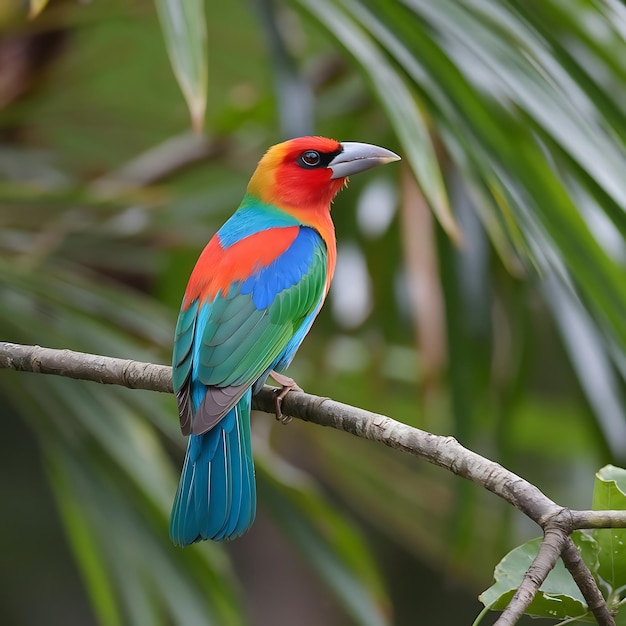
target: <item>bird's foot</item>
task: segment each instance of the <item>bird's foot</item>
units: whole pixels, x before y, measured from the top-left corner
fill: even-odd
[[[282,413],[282,402],[286,395],[291,391],[303,391],[293,379],[273,371],[269,374],[277,383],[281,385],[281,388],[276,390],[275,395],[275,399],[276,419],[286,425],[292,420],[292,416],[284,416]]]

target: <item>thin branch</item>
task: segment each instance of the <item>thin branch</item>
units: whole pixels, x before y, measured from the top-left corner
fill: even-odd
[[[612,510],[570,510],[572,528],[577,529],[621,528],[626,527],[625,521],[626,519],[626,511]]]
[[[534,598],[541,585],[555,565],[568,538],[567,533],[558,528],[549,528],[545,533],[537,555],[526,572],[523,580],[506,608],[493,626],[512,626],[518,622]]]
[[[0,342],[0,368],[6,368],[28,372],[56,375],[106,384],[113,384],[138,389],[172,393],[171,370],[169,366],[157,365],[130,360],[95,355],[67,350],[59,350],[4,342]]]
[[[615,626],[615,621],[607,606],[606,602],[599,589],[589,569],[583,560],[578,549],[570,537],[568,536],[563,548],[561,556],[566,567],[582,593],[590,610],[593,614],[599,626]]]
[[[568,514],[568,531],[581,528],[626,527],[626,511],[572,511],[561,507],[547,497],[536,487],[498,464],[462,446],[452,437],[435,435],[407,425],[387,417],[329,399],[299,392],[290,392],[284,400],[281,408],[285,414],[306,421],[348,432],[359,437],[375,441],[426,460],[480,485],[512,504],[543,528],[564,512]],[[57,375],[106,384],[115,384],[131,388],[172,393],[171,368],[167,366],[71,351],[0,342],[0,367],[22,371]],[[253,398],[253,409],[275,414],[275,401],[273,388],[267,386]]]
[[[435,435],[399,422],[388,417],[328,399],[314,396],[304,393],[289,393],[282,405],[284,413],[300,419],[347,432],[362,438],[372,440],[421,458],[483,486],[519,509],[540,525],[558,512],[561,508],[545,496],[538,488],[499,465],[465,448],[453,438]],[[267,412],[273,412],[273,396],[263,393],[256,397],[255,407]]]
[[[561,507],[546,496],[535,486],[501,466],[463,447],[454,438],[434,435],[399,422],[387,417],[324,398],[298,392],[290,392],[284,400],[281,408],[285,414],[310,422],[344,431],[424,459],[472,481],[499,496],[517,508],[544,529],[545,535],[540,552],[529,570],[510,608],[501,615],[498,625],[513,624],[528,605],[562,551],[564,561],[601,626],[615,626],[601,592],[568,535],[576,528],[626,527],[626,511],[574,511]],[[57,375],[126,387],[172,393],[171,367],[77,352],[0,342],[0,367],[22,371]],[[276,410],[273,388],[265,387],[253,399],[253,408],[273,414]]]
[[[537,488],[499,465],[461,446],[454,438],[434,435],[399,422],[387,417],[324,398],[292,392],[285,398],[282,407],[284,413],[303,420],[342,430],[363,438],[369,439],[423,458],[483,486],[515,506],[540,525],[559,511],[560,507],[550,500]],[[70,351],[0,342],[0,367],[32,372],[58,375],[108,384],[166,392],[172,392],[170,367]],[[276,411],[272,389],[266,387],[254,399],[253,408],[270,413]]]

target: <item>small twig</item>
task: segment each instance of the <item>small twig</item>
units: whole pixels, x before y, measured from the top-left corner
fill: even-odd
[[[562,559],[566,567],[583,595],[590,610],[593,614],[599,626],[615,626],[615,621],[589,569],[583,560],[578,549],[570,537],[568,536],[562,551]]]
[[[523,580],[506,608],[493,626],[512,626],[517,623],[531,603],[541,585],[555,565],[568,538],[567,533],[561,529],[551,527],[546,530],[537,555],[526,572]]]
[[[621,528],[626,527],[626,511],[614,510],[570,510],[572,528],[577,529],[584,528],[589,529],[612,528]]]

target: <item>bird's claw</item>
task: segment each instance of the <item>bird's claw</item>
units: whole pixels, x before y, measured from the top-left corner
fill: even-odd
[[[283,415],[282,410],[282,402],[284,398],[293,388],[289,386],[283,386],[282,388],[276,389],[275,394],[275,405],[276,419],[285,425],[292,421],[292,417]]]
[[[286,395],[291,391],[302,391],[302,390],[293,379],[277,373],[275,372],[271,372],[271,376],[281,385],[281,389],[276,389],[275,394],[275,405],[276,419],[285,425],[292,421],[292,417],[283,415],[282,410],[282,402]]]

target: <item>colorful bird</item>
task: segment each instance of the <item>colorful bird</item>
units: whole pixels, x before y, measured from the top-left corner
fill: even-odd
[[[250,438],[251,399],[270,375],[283,387],[276,397],[277,418],[282,418],[281,401],[289,390],[298,388],[293,380],[281,374],[290,363],[323,304],[332,279],[336,260],[336,241],[330,213],[331,202],[350,175],[400,159],[394,152],[368,144],[337,141],[320,137],[301,137],[271,147],[260,161],[239,208],[210,241],[197,261],[184,295],[176,329],[173,356],[173,383],[178,403],[181,431],[190,437],[170,522],[170,535],[174,544],[184,546],[203,539],[233,539],[248,530],[256,518],[256,490]]]

